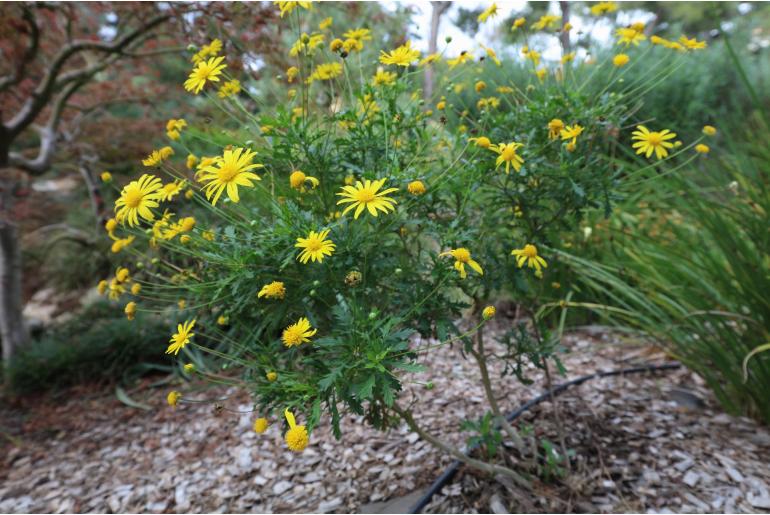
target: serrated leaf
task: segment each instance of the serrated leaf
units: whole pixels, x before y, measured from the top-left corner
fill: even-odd
[[[368,399],[372,397],[372,392],[376,381],[376,377],[374,375],[370,375],[364,382],[360,383],[355,386],[355,392],[357,396],[361,399]]]

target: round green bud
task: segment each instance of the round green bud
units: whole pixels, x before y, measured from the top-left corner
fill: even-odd
[[[424,385],[426,390],[430,390],[434,389],[434,384],[431,380]]]

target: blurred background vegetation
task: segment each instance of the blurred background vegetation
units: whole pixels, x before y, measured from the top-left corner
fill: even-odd
[[[0,218],[19,225],[23,309],[31,336],[3,366],[6,392],[21,393],[64,387],[79,382],[131,382],[145,372],[172,370],[172,361],[162,354],[171,323],[161,314],[127,322],[120,306],[100,302],[94,292],[95,283],[118,265],[101,228],[114,200],[114,190],[98,182],[98,173],[109,169],[118,185],[136,172],[139,161],[161,142],[166,119],[183,117],[193,126],[204,125],[220,116],[181,88],[193,49],[217,37],[223,40],[228,61],[257,80],[258,96],[271,106],[286,97],[272,79],[288,68],[286,50],[297,37],[278,21],[273,3],[172,4],[170,10],[154,4],[128,8],[105,1],[96,9],[83,3],[60,7],[19,3],[0,6],[0,77],[11,77],[0,89],[0,111],[5,117],[19,109],[46,72],[46,64],[73,37],[114,42],[123,32],[161,14],[169,18],[147,32],[149,43],[92,74],[68,99],[56,127],[55,150],[44,168],[29,166],[41,150],[44,136],[27,127],[12,142],[20,160],[0,159],[3,198]],[[703,376],[729,411],[754,415],[770,423],[770,360],[759,354],[744,381],[740,363],[752,348],[770,341],[770,247],[768,227],[770,157],[767,113],[770,105],[770,5],[762,3],[623,2],[614,17],[621,24],[644,19],[648,32],[676,39],[683,33],[708,42],[708,49],[695,55],[644,98],[644,117],[691,140],[706,122],[720,128],[711,154],[662,179],[628,185],[614,208],[617,215],[608,222],[601,211],[593,214],[591,222],[569,236],[575,244],[560,256],[550,278],[566,286],[574,301],[590,300],[625,309],[624,315],[610,317],[606,311],[569,311],[574,323],[604,322],[645,335]],[[410,38],[427,50],[453,28],[473,38],[479,29],[476,19],[485,5],[473,10],[442,2],[427,4],[325,3],[322,16],[333,16],[335,27],[369,26],[375,42],[361,57],[373,61],[380,47],[393,47]],[[500,26],[493,45],[503,62],[502,72],[526,82],[531,74],[520,58],[521,41],[512,39],[510,24],[521,15],[531,20],[548,11],[586,21],[570,43],[574,51],[603,45],[601,52],[612,52],[612,41],[595,37],[601,32],[587,14],[592,2],[522,2]],[[652,71],[644,62],[630,69],[628,79],[636,81]],[[55,110],[55,96],[35,121],[39,123]],[[36,56],[28,53],[33,36],[40,38]],[[95,58],[89,54],[77,58],[87,67]],[[30,15],[45,32],[35,36]],[[437,87],[450,87],[439,77],[433,78]],[[438,20],[439,30],[430,31],[430,20]],[[453,130],[461,122],[448,118]],[[634,155],[623,157],[636,167]]]

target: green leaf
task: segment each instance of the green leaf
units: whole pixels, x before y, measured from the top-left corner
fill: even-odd
[[[337,367],[319,381],[319,388],[322,390],[326,390],[334,384],[341,374],[342,367]]]
[[[376,377],[373,375],[371,375],[362,383],[357,384],[355,388],[356,395],[361,399],[368,399],[372,397],[372,391],[376,381]]]
[[[151,406],[136,401],[130,398],[123,388],[117,385],[116,389],[115,394],[118,400],[124,404],[128,406],[133,408],[140,409],[148,411],[152,410]]]
[[[393,363],[393,367],[401,369],[410,372],[418,373],[424,371],[425,367],[422,365],[417,363],[401,362]]]

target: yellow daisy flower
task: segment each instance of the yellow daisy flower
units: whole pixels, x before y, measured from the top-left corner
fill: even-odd
[[[128,320],[130,321],[134,320],[136,312],[136,302],[132,301],[131,301],[126,304],[126,305],[124,309],[124,313],[125,313]]]
[[[144,174],[136,181],[132,181],[122,189],[120,196],[115,202],[116,218],[119,222],[123,223],[127,222],[132,227],[139,224],[139,217],[149,221],[154,219],[154,214],[150,209],[158,207],[161,194],[159,191],[162,187],[161,180],[153,175],[148,174]]]
[[[350,38],[344,41],[343,46],[343,50],[351,54],[353,51],[359,51],[363,50],[364,46],[362,41],[355,39]]]
[[[541,30],[554,27],[561,19],[561,17],[556,15],[551,15],[548,14],[541,16],[539,20],[532,25],[532,29],[537,30]]]
[[[232,79],[232,80],[225,82],[219,90],[218,95],[219,98],[227,98],[231,96],[237,95],[242,90],[240,81],[236,79]]]
[[[489,138],[488,138],[484,136],[480,136],[480,137],[469,138],[469,141],[474,143],[477,147],[484,148],[490,148],[493,146]]]
[[[355,29],[349,30],[342,35],[347,39],[355,39],[361,41],[372,41],[371,30],[366,28],[359,28]]]
[[[373,83],[375,86],[384,85],[391,85],[395,83],[397,77],[396,73],[390,72],[385,71],[383,67],[378,67],[376,72],[373,78]]]
[[[637,149],[636,154],[644,154],[648,159],[654,151],[657,158],[661,159],[668,156],[668,149],[675,147],[673,142],[667,141],[676,137],[676,133],[671,132],[667,129],[659,132],[655,131],[649,131],[644,125],[638,125],[637,130],[632,133],[632,139],[637,141],[631,146]]]
[[[463,51],[455,58],[446,60],[448,65],[452,69],[459,65],[473,60],[473,55],[469,52]],[[455,85],[455,93],[460,93],[457,89],[459,85]]]
[[[407,67],[420,58],[420,51],[411,48],[411,42],[407,41],[405,44],[388,53],[381,51],[379,62],[383,64]]]
[[[167,349],[166,354],[173,354],[177,355],[179,351],[186,346],[194,335],[191,331],[195,324],[196,320],[194,319],[190,321],[187,321],[183,324],[178,324],[177,331],[170,339],[170,344]]]
[[[524,161],[522,157],[517,154],[517,150],[524,145],[516,142],[512,142],[507,144],[501,143],[495,146],[490,146],[490,149],[498,153],[499,155],[496,161],[496,168],[498,168],[505,162],[505,170],[507,174],[510,173],[510,168],[512,165],[515,171],[519,172]]]
[[[331,17],[327,17],[319,23],[319,28],[320,30],[324,30],[330,27],[333,23],[333,18]]]
[[[440,58],[440,54],[438,53],[432,53],[434,54],[430,54],[419,61],[418,66],[424,66],[429,65],[439,60]]]
[[[583,132],[584,128],[578,124],[575,124],[571,126],[568,125],[563,129],[560,132],[561,139],[564,141],[571,140],[571,144],[574,145],[579,135]]]
[[[492,3],[489,7],[479,14],[477,21],[478,23],[482,23],[486,22],[488,18],[495,17],[498,13],[498,7],[496,3]]]
[[[172,148],[167,146],[158,150],[154,150],[148,157],[142,160],[142,165],[149,167],[153,167],[158,165],[165,160],[175,154]]]
[[[622,67],[626,65],[630,60],[629,56],[626,54],[621,53],[614,56],[612,61],[614,66],[617,67]]]
[[[291,347],[301,345],[299,344],[310,342],[310,338],[317,333],[317,329],[312,328],[308,319],[302,316],[296,323],[291,325],[284,330],[281,337],[286,347]]]
[[[274,1],[273,3],[279,6],[280,12],[280,17],[283,18],[287,14],[289,14],[294,11],[297,7],[301,7],[305,9],[311,9],[311,1]]]
[[[165,184],[160,190],[160,201],[168,201],[172,200],[174,196],[178,195],[183,189],[185,184],[184,181],[177,180],[173,182]]]
[[[523,249],[514,249],[510,254],[516,256],[517,266],[521,269],[525,264],[530,268],[535,268],[537,272],[541,272],[541,268],[547,267],[547,263],[543,258],[539,256],[536,246],[531,244],[526,244]]]
[[[319,64],[313,72],[310,77],[311,80],[330,80],[335,78],[342,74],[342,64],[334,62],[336,63],[327,63]]]
[[[618,6],[616,2],[608,1],[602,1],[593,5],[590,9],[591,14],[595,16],[599,16],[617,11]]]
[[[287,409],[285,411],[285,416],[290,427],[285,436],[285,440],[289,449],[295,452],[301,452],[308,446],[309,438],[305,425],[297,425],[293,414]]]
[[[554,140],[559,138],[560,133],[564,128],[564,124],[562,120],[558,119],[553,119],[548,123],[549,135],[549,139]]]
[[[305,191],[305,184],[306,182],[310,184],[312,188],[318,187],[319,181],[314,177],[308,176],[303,172],[299,170],[294,170],[289,178],[291,188],[296,189],[301,191]]]
[[[618,38],[617,44],[623,44],[628,47],[631,44],[638,46],[642,40],[643,41],[647,39],[643,32],[643,25],[641,29],[635,26],[619,28],[615,31]]]
[[[185,81],[184,86],[187,91],[191,91],[195,94],[199,94],[208,81],[213,82],[219,82],[219,76],[227,65],[222,63],[225,57],[221,56],[219,57],[213,57],[207,61],[200,61],[191,72],[188,79]]]
[[[251,162],[257,153],[246,149],[238,147],[230,150],[225,150],[223,156],[217,159],[210,165],[200,168],[198,173],[200,182],[209,182],[203,188],[207,198],[215,205],[225,189],[230,200],[237,203],[239,199],[238,186],[253,187],[252,180],[261,180],[259,176],[250,171],[264,166]]]
[[[423,194],[426,192],[426,188],[423,182],[419,180],[416,180],[411,182],[407,185],[407,189],[410,194],[418,196]]]
[[[300,253],[297,258],[302,264],[306,264],[309,260],[322,262],[325,256],[330,256],[334,251],[336,246],[332,241],[326,239],[330,231],[329,228],[320,232],[310,231],[308,238],[298,238],[295,247],[303,249]]]
[[[264,285],[261,289],[257,296],[260,298],[265,297],[269,299],[283,299],[285,296],[286,290],[283,282],[277,281],[272,282]]]
[[[337,202],[338,205],[348,203],[350,204],[343,210],[343,215],[355,208],[354,219],[357,219],[363,210],[367,209],[372,216],[377,216],[377,209],[386,213],[389,211],[394,211],[395,200],[385,195],[397,191],[397,188],[389,188],[379,192],[379,190],[384,184],[387,179],[383,179],[372,181],[367,179],[362,183],[359,179],[354,186],[344,186],[341,192],[336,195],[344,197]]]
[[[697,41],[696,38],[689,38],[683,35],[678,39],[679,43],[687,49],[692,50],[698,50],[703,49],[707,47],[706,41]]]
[[[483,276],[483,271],[479,263],[472,259],[470,251],[465,248],[457,248],[439,254],[440,257],[448,255],[451,255],[455,260],[454,268],[459,272],[461,278],[465,279],[467,275],[465,268],[466,264],[479,274]]]

